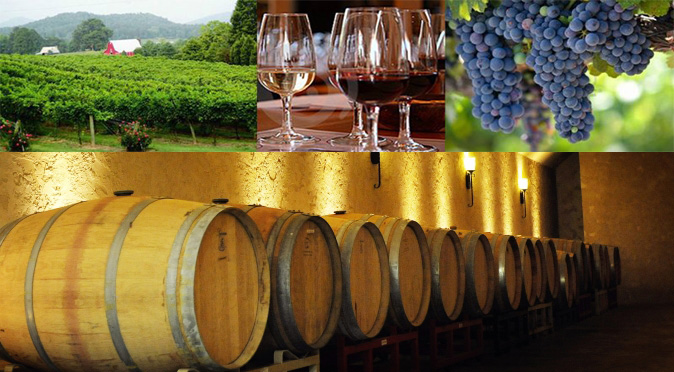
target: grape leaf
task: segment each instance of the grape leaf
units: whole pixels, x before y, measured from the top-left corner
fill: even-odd
[[[642,0],[640,7],[644,13],[654,16],[663,16],[667,14],[671,5],[671,1],[667,0]]]
[[[643,0],[618,0],[618,2],[622,7],[626,9],[631,7],[639,5],[642,1]],[[661,0],[655,0],[658,1],[663,1]]]
[[[667,63],[668,67],[674,69],[674,52],[670,52],[666,54],[668,55]]]
[[[593,76],[599,76],[604,73],[613,78],[617,78],[621,75],[615,71],[615,69],[604,60],[603,60],[599,54],[595,54],[592,63],[588,67],[589,72]]]
[[[470,15],[471,11],[474,10],[480,12],[484,12],[489,1],[490,0],[447,0],[447,5],[454,19],[459,19],[470,20],[471,16]]]

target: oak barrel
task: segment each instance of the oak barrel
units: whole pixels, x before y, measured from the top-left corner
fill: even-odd
[[[431,262],[429,249],[426,237],[422,228],[416,221],[394,217],[368,214],[348,214],[336,214],[335,217],[352,220],[359,220],[372,222],[380,229],[385,240],[388,251],[390,275],[390,299],[388,317],[391,323],[402,329],[407,329],[421,325],[426,317],[428,312],[431,294]]]
[[[559,267],[559,290],[556,302],[561,306],[565,308],[571,308],[574,303],[573,295],[575,291],[576,285],[573,274],[573,267],[572,260],[568,253],[563,251],[557,251],[556,255],[558,259]]]
[[[546,302],[557,298],[559,292],[560,280],[560,272],[557,253],[556,252],[556,246],[553,240],[548,238],[540,238],[542,250],[542,255],[547,278],[546,297]]]
[[[602,262],[604,273],[603,277],[604,283],[604,288],[608,288],[610,285],[611,266],[610,257],[608,250],[609,247],[607,245],[603,245],[603,251]]]
[[[539,270],[540,275],[540,290],[537,294],[537,302],[542,303],[546,302],[549,290],[547,267],[545,257],[545,247],[543,243],[539,238],[533,237],[528,237],[532,242],[536,255],[536,265]]]
[[[571,270],[570,277],[572,277],[572,280],[575,285],[570,289],[572,293],[573,303],[576,304],[581,293],[581,286],[579,282],[578,275],[580,268],[579,256],[573,253],[567,253],[571,261]]]
[[[174,371],[181,368],[196,367],[219,371],[241,367],[251,358],[261,342],[269,311],[269,270],[262,238],[254,222],[239,209],[178,200],[125,196],[89,201],[25,217],[0,229],[0,279],[4,293],[0,298],[0,343],[13,360],[36,369],[56,371]]]
[[[534,306],[536,303],[539,296],[542,291],[541,272],[539,268],[539,260],[536,248],[534,245],[534,241],[530,238],[518,236],[516,238],[520,252],[522,272],[522,305],[529,306]]]
[[[496,274],[496,282],[494,306],[495,310],[501,312],[506,312],[518,309],[522,298],[522,270],[520,250],[516,240],[514,236],[488,233],[483,234],[489,239],[494,259]]]
[[[581,293],[585,293],[590,290],[591,284],[591,279],[590,260],[586,246],[581,240],[557,239],[553,239],[556,245],[556,249],[565,251],[565,252],[574,254],[578,262],[577,267],[577,283]]]
[[[255,221],[265,241],[271,272],[271,308],[267,331],[263,344],[264,351],[277,350],[289,350],[298,354],[318,349],[326,345],[337,329],[342,302],[342,290],[343,282],[340,252],[335,235],[330,225],[321,217],[298,212],[264,207],[255,205],[245,206],[233,204],[243,210]]]
[[[455,230],[460,238],[465,257],[466,275],[466,291],[464,303],[464,313],[470,316],[481,316],[488,315],[491,311],[493,307],[496,282],[496,272],[493,253],[488,238],[483,234],[478,232],[465,230]]]
[[[613,247],[609,247],[611,270],[611,286],[616,286],[621,284],[621,265],[619,247],[615,246],[611,246]]]
[[[325,216],[323,218],[328,222],[336,236],[340,249],[343,284],[342,291],[343,296],[341,314],[338,325],[339,332],[354,340],[363,340],[375,337],[381,330],[385,324],[390,298],[390,276],[388,262],[388,255],[384,239],[380,231],[373,223],[359,220],[349,220]]]
[[[590,245],[591,252],[590,257],[592,261],[591,263],[593,268],[594,286],[597,289],[607,289],[610,281],[610,265],[608,256],[606,246],[602,244],[594,243]]]
[[[462,312],[465,293],[466,279],[464,254],[460,239],[455,231],[448,229],[428,229],[426,232],[431,254],[431,300],[429,313],[435,319],[441,322],[447,322],[456,320]]]

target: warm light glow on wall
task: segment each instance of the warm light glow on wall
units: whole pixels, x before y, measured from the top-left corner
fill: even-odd
[[[28,213],[39,212],[63,207],[91,198],[95,198],[94,193],[90,186],[96,182],[97,175],[87,173],[83,174],[87,168],[83,165],[92,161],[91,157],[84,154],[75,154],[70,157],[58,156],[51,154],[42,154],[41,157],[45,157],[54,156],[49,161],[50,166],[41,172],[36,172],[33,176],[39,178],[35,184],[35,196],[38,201],[30,206],[33,210]]]
[[[241,201],[242,203],[251,204],[258,204],[269,207],[278,208],[282,208],[282,201],[289,174],[295,172],[288,162],[290,154],[272,153],[261,154],[253,157],[251,162],[248,168],[255,169],[266,168],[262,173],[255,176],[251,192],[247,193],[250,199]]]
[[[440,227],[447,228],[456,223],[453,220],[453,207],[451,204],[450,196],[453,192],[452,187],[453,183],[452,182],[458,165],[452,164],[451,154],[443,154],[442,158],[439,160],[433,168],[434,175],[433,176],[438,178],[434,188],[434,196],[437,201],[436,210],[437,208],[435,223],[435,227]]]
[[[419,193],[411,192],[413,190],[419,190],[419,186],[424,182],[430,182],[422,177],[432,177],[432,175],[421,175],[421,157],[425,154],[419,154],[407,153],[399,160],[401,167],[398,173],[401,180],[400,186],[401,194],[400,207],[401,217],[418,220],[422,217],[421,212],[422,197]],[[390,159],[390,156],[385,159]]]
[[[499,177],[494,177],[493,171],[494,163],[489,159],[491,161],[485,161],[486,158],[491,157],[491,153],[479,153],[481,166],[481,170],[476,173],[476,179],[475,184],[478,186],[475,188],[476,200],[476,206],[481,214],[483,230],[487,232],[497,232],[496,225],[496,212],[494,207],[495,203],[495,188],[500,186],[500,182],[495,179]]]
[[[342,175],[345,170],[343,168],[344,154],[312,154],[313,156],[306,160],[311,161],[307,175],[311,175],[313,179],[309,186],[314,189],[316,197],[314,210],[309,212],[321,215],[333,214],[335,210],[342,210],[346,208],[345,204],[347,200],[346,183],[348,180],[343,179]]]

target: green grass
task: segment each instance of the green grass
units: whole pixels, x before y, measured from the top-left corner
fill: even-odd
[[[53,129],[47,134],[36,138],[31,141],[31,152],[119,152],[125,150],[121,147],[119,135],[96,134],[96,145],[91,145],[89,134],[82,133],[82,146],[80,146],[76,131],[57,129]],[[176,134],[155,134],[151,145],[148,151],[154,152],[256,152],[256,142],[252,139],[243,139],[239,140],[226,138],[218,138],[215,147],[212,138],[197,137],[197,144],[194,145],[191,136]]]

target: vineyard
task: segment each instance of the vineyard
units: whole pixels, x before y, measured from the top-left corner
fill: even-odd
[[[256,74],[254,66],[234,66],[221,63],[182,61],[159,58],[92,56],[65,55],[56,57],[9,55],[0,55],[0,115],[11,120],[20,120],[29,131],[40,133],[42,125],[87,127],[91,115],[97,123],[129,121],[139,121],[156,130],[170,132],[194,126],[200,134],[209,134],[220,127],[254,134],[256,128]]]
[[[542,144],[563,139],[568,145],[551,147],[545,150],[605,150],[611,146],[592,135],[606,131],[608,125],[615,126],[617,119],[609,123],[604,115],[606,94],[617,93],[618,98],[638,108],[655,86],[665,106],[649,107],[643,116],[653,115],[652,129],[664,127],[662,132],[644,130],[645,137],[654,136],[674,141],[671,122],[674,81],[670,72],[663,67],[668,57],[670,68],[674,63],[674,13],[670,0],[466,0],[462,1],[448,0],[447,79],[449,84],[447,137],[449,148],[458,149],[450,141],[456,141],[471,149],[490,143],[480,150],[505,150],[522,149],[516,146],[504,148],[503,144],[513,142],[504,138],[513,133],[533,151],[540,150]],[[641,141],[641,147],[621,145],[628,150],[655,150],[656,137],[651,141]],[[468,116],[472,126],[481,127],[483,134],[465,135],[473,130],[461,124]],[[645,86],[645,82],[652,82],[655,72],[662,78],[652,86]],[[621,129],[634,134],[633,126],[641,124],[636,121]],[[598,90],[599,86],[614,87],[614,92]],[[631,107],[621,107],[623,116]],[[597,112],[593,106],[597,101],[601,111]],[[619,81],[617,87],[605,80]],[[674,150],[672,141],[666,149]],[[626,137],[626,142],[639,143]],[[586,143],[602,143],[593,147]]]

